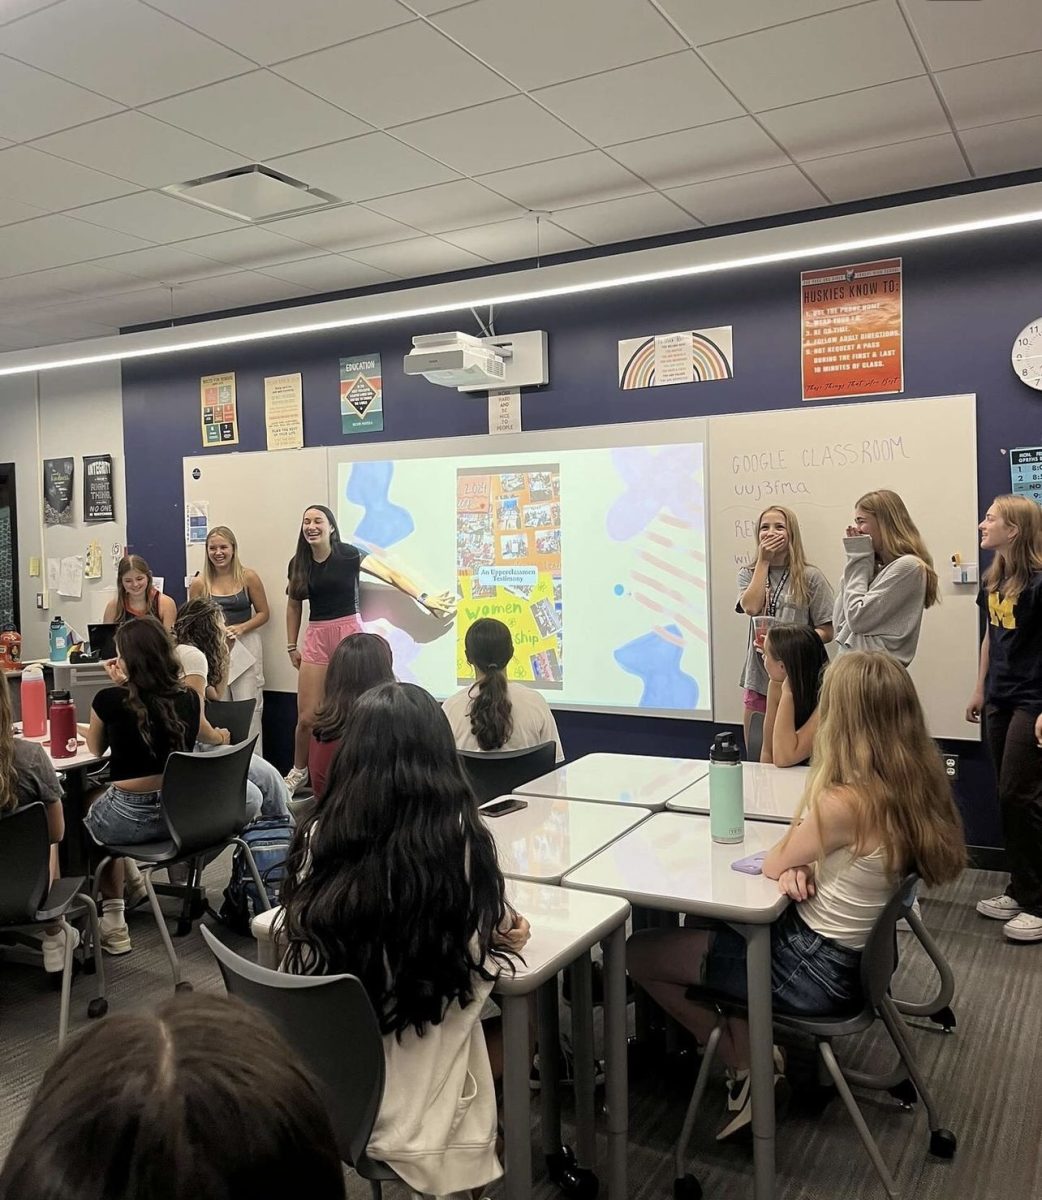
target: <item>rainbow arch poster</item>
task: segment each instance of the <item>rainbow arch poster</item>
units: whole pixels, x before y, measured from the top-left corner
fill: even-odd
[[[732,326],[654,335],[623,340],[618,343],[619,387],[624,390],[675,384],[729,379],[733,377],[733,349]]]

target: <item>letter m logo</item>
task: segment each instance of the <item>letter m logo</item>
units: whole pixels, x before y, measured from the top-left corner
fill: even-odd
[[[990,592],[988,602],[990,623],[994,626],[999,626],[1006,629],[1016,629],[1015,608],[1015,599],[1011,598],[1002,599],[997,592]]]

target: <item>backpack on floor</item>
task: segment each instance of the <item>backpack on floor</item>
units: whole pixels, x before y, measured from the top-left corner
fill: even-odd
[[[274,907],[278,902],[278,890],[285,873],[286,862],[293,834],[293,824],[289,818],[274,817],[256,820],[245,829],[241,836],[250,848],[270,904]],[[224,899],[219,915],[222,921],[237,932],[246,935],[250,934],[250,922],[263,908],[242,847],[236,847],[233,857],[230,881],[224,892]]]

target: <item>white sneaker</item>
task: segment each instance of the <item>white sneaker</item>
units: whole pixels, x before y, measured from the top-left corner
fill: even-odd
[[[976,910],[979,914],[989,918],[1009,922],[1011,918],[1017,917],[1023,910],[1017,901],[1007,894],[1000,895],[979,901],[976,906]]]
[[[727,1119],[716,1134],[716,1141],[724,1141],[749,1126],[752,1118],[751,1091],[751,1080],[749,1070],[739,1072],[728,1072]],[[783,1107],[788,1101],[788,1084],[784,1074],[785,1066],[784,1054],[780,1047],[774,1046],[773,1053],[775,1072],[774,1077],[776,1109]]]
[[[62,973],[64,969],[66,948],[66,932],[63,928],[53,932],[43,932],[41,942],[44,970],[50,974]],[[73,951],[79,945],[80,939],[79,933],[75,928],[70,929]]]
[[[1023,942],[1031,942],[1042,941],[1042,917],[1022,912],[1004,924],[1004,932],[1006,937],[1012,940]]]
[[[103,909],[99,924],[100,940],[103,951],[114,956],[122,955],[130,952],[132,947],[129,931],[126,923],[124,903],[118,900],[103,901]]]
[[[309,779],[309,772],[307,767],[296,767],[294,766],[284,778],[285,785],[290,796],[292,797],[298,789],[306,784]]]

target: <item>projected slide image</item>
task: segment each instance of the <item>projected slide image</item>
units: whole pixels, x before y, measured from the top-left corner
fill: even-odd
[[[457,614],[457,683],[468,683],[474,675],[465,655],[465,635],[471,624],[482,618],[497,618],[509,627],[516,651],[506,670],[509,678],[553,690],[563,687],[564,660],[561,612],[561,550],[560,505],[549,500],[560,493],[560,465],[541,463],[523,471],[501,472],[477,465],[457,469],[456,514],[457,593],[460,598]]]

